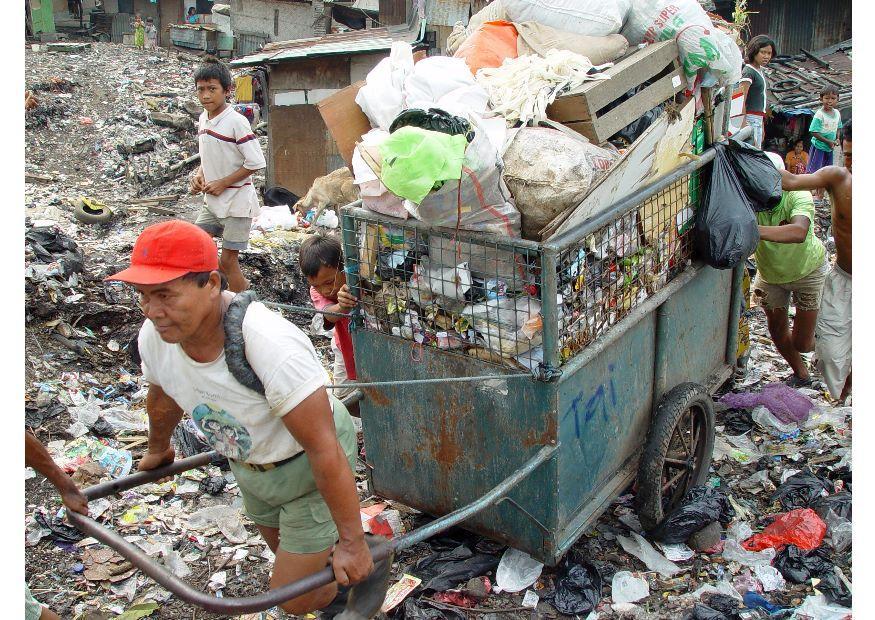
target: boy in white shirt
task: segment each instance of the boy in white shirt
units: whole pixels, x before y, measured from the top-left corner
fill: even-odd
[[[252,219],[258,216],[260,209],[257,193],[251,181],[252,173],[265,167],[266,163],[257,138],[252,131],[248,120],[227,103],[232,83],[230,72],[219,60],[208,56],[194,76],[198,99],[205,109],[198,122],[199,144],[201,164],[191,182],[191,193],[204,193],[204,206],[194,223],[215,237],[223,237],[219,269],[226,275],[231,292],[242,292],[250,285],[240,270],[238,254],[247,247]]]

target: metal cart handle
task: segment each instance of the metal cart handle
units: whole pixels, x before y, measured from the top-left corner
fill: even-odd
[[[87,535],[112,548],[155,581],[182,600],[215,613],[234,615],[263,611],[333,582],[335,577],[332,568],[328,567],[296,581],[254,596],[220,598],[196,589],[155,562],[143,551],[114,531],[104,527],[94,519],[68,510],[67,515],[71,524]],[[370,549],[375,562],[385,559],[391,550],[397,551],[412,546],[446,530],[479,513],[498,502],[542,464],[554,456],[559,448],[559,443],[543,447],[517,470],[479,499],[422,527],[392,541],[390,545],[383,545]],[[208,464],[217,453],[210,452],[183,459],[154,470],[138,472],[129,476],[90,487],[82,491],[90,501]]]

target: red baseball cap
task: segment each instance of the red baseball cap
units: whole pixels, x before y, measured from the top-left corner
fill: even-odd
[[[206,272],[218,270],[218,252],[217,247],[210,235],[196,225],[180,220],[172,220],[148,226],[139,236],[134,245],[130,261],[130,267],[104,279],[124,281],[132,284],[151,285],[165,283],[192,272]]]

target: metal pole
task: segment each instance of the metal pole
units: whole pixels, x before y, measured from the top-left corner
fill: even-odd
[[[82,532],[113,548],[148,576],[182,600],[199,606],[211,612],[232,615],[261,611],[298,597],[334,581],[333,569],[329,567],[296,581],[254,596],[218,598],[196,589],[153,561],[145,552],[127,541],[114,531],[104,527],[89,517],[71,511],[67,514],[70,522]],[[370,549],[375,563],[387,557],[391,549],[399,550],[410,547],[450,528],[483,511],[508,493],[557,452],[559,444],[542,447],[537,453],[513,473],[476,501],[430,523],[426,526],[392,541],[390,545]],[[101,496],[103,484],[83,491],[91,500]],[[115,481],[125,488],[131,488],[127,481],[138,474]],[[211,453],[185,459],[187,468],[193,458],[211,457]],[[166,475],[170,467],[152,472],[140,472],[152,474],[159,473]]]

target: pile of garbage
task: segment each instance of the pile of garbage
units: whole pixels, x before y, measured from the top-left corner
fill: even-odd
[[[29,95],[25,102],[26,146],[26,200],[33,209],[50,212],[47,219],[58,219],[54,210],[69,211],[79,198],[86,196],[107,204],[117,213],[126,211],[132,200],[150,196],[179,196],[187,193],[190,174],[198,163],[198,147],[195,126],[202,109],[197,100],[191,79],[200,59],[191,55],[160,50],[141,52],[131,47],[108,43],[92,43],[79,53],[51,52],[44,46],[26,50],[25,87]],[[175,212],[175,205],[163,201],[166,216]],[[263,172],[256,175],[256,183],[263,186]],[[262,146],[266,149],[266,136],[261,135]]]
[[[732,38],[717,28],[695,0],[671,3],[660,0],[621,0],[602,2],[496,0],[472,17],[467,25],[458,24],[447,44],[452,56],[415,57],[409,44],[397,41],[355,94],[355,103],[371,128],[358,139],[348,161],[364,207],[384,217],[382,226],[363,228],[358,238],[365,319],[369,327],[444,349],[464,351],[480,358],[526,367],[536,366],[541,336],[539,258],[474,242],[452,245],[456,235],[421,234],[402,221],[412,218],[433,227],[539,241],[549,225],[578,207],[622,159],[627,150],[659,116],[673,114],[669,100],[600,144],[593,143],[571,127],[550,121],[548,108],[559,96],[574,93],[585,83],[610,78],[604,71],[629,52],[652,43],[676,40],[689,94],[695,100],[702,86],[727,85],[738,80],[742,55]],[[565,349],[568,357],[677,273],[689,257],[677,252],[677,235],[653,233],[643,247],[610,247],[610,253],[584,251],[569,269],[577,271],[561,283],[564,317],[590,322]],[[622,276],[636,282],[618,299],[602,299],[600,293],[617,287],[604,286],[590,272],[586,280],[594,295],[585,295],[577,280],[592,262],[603,263],[605,274],[618,272],[609,265],[624,260],[640,265]],[[609,247],[638,237],[607,230]],[[595,308],[603,306],[608,319],[596,318]]]

